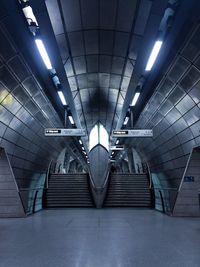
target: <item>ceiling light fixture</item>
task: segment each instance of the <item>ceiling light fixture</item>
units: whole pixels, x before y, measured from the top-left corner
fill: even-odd
[[[146,71],[150,71],[152,68],[156,60],[160,50],[163,42],[161,41],[156,41],[150,55],[145,69]]]
[[[135,106],[137,101],[138,101],[139,95],[140,97],[140,92],[136,92],[134,96],[132,101],[131,106]]]
[[[128,121],[129,121],[129,117],[125,117],[124,123],[122,124],[127,125]]]
[[[35,42],[39,52],[42,58],[45,65],[48,70],[52,69],[52,65],[50,59],[48,55],[45,47],[42,40],[40,39],[35,39]]]
[[[26,17],[28,23],[30,26],[33,22],[34,23],[38,26],[38,23],[34,14],[33,15],[33,11],[31,7],[29,6],[27,6],[22,9],[25,17]]]
[[[70,121],[70,122],[72,125],[75,124],[72,116],[70,114],[68,117]]]
[[[119,139],[116,140],[116,145],[119,144]]]
[[[64,106],[67,105],[64,95],[62,91],[58,91],[58,94],[62,103]]]
[[[83,144],[81,139],[79,139],[79,143],[82,145]]]

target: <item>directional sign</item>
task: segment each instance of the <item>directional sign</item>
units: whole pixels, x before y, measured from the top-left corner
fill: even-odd
[[[137,129],[131,130],[123,130],[119,129],[121,130],[113,130],[112,133],[112,137],[153,137],[153,131],[150,129],[139,129],[135,130]]]
[[[124,145],[117,145],[113,146],[110,146],[109,149],[112,150],[124,150]]]
[[[58,128],[49,128],[45,129],[45,136],[85,136],[85,131],[82,129],[78,129],[72,128],[74,129]]]

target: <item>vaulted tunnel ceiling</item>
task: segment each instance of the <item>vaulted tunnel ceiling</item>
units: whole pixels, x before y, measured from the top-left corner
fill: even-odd
[[[146,27],[152,7],[152,1],[144,0],[140,1],[134,0],[112,0],[108,1],[90,0],[71,0],[63,1],[47,0],[46,4],[50,18],[59,48],[65,70],[73,96],[75,106],[83,128],[89,133],[94,124],[100,120],[109,132],[116,127],[124,102],[124,101],[137,58],[138,53],[144,36]],[[162,1],[163,5],[167,1]]]

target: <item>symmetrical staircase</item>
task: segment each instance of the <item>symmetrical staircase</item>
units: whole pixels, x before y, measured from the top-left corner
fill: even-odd
[[[69,174],[52,174],[50,175],[49,184],[46,195],[46,207],[49,208],[74,207],[94,207],[94,205],[90,194],[88,182],[88,178],[87,174],[82,173],[76,174],[73,173]]]
[[[107,207],[151,207],[152,205],[151,196],[151,192],[149,188],[149,183],[148,178],[146,174],[130,174],[118,173],[114,173],[110,175],[110,182],[106,199],[105,198],[104,206]]]

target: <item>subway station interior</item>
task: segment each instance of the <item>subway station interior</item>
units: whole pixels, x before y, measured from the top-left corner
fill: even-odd
[[[0,267],[168,267],[200,267],[200,0],[0,0]]]

